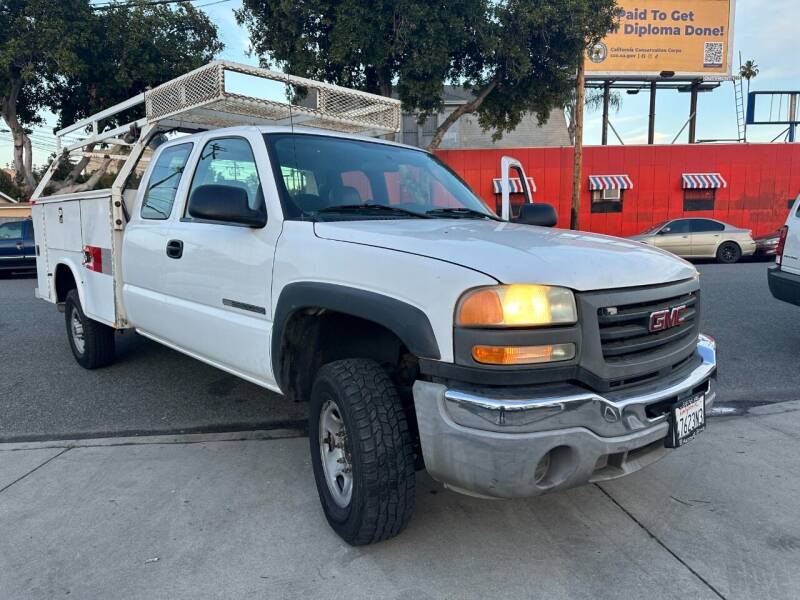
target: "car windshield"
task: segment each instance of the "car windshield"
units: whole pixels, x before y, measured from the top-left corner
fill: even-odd
[[[340,220],[430,218],[464,218],[497,219],[497,215],[482,202],[457,175],[432,155],[418,150],[374,142],[305,134],[265,134],[266,140],[287,218],[321,221]]]
[[[644,235],[656,233],[658,231],[667,223],[667,221],[663,221],[646,230],[639,235]]]

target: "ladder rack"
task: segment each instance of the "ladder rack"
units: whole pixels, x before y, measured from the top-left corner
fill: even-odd
[[[57,146],[61,151],[64,136],[89,130],[87,137],[63,147],[68,152],[96,143],[109,143],[117,145],[132,145],[128,131],[143,129],[147,124],[159,129],[206,130],[239,125],[294,125],[367,135],[379,135],[399,132],[402,106],[398,100],[229,61],[215,61],[75,123],[56,132]],[[101,122],[143,104],[146,116],[105,131],[101,130]],[[268,91],[262,95],[255,94],[259,89]]]

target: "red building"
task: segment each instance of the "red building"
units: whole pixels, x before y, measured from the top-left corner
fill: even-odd
[[[800,144],[728,144],[696,145],[595,146],[585,148],[580,219],[581,229],[621,236],[636,234],[663,220],[685,216],[710,217],[753,230],[753,236],[771,232],[784,224],[790,202],[800,194]],[[535,186],[534,200],[553,204],[559,213],[559,226],[568,226],[571,202],[572,174],[572,148],[537,148],[442,150],[437,155],[452,167],[490,206],[495,207],[500,199],[494,180],[500,177],[500,158],[507,154],[520,160]],[[606,192],[591,187],[612,189]]]

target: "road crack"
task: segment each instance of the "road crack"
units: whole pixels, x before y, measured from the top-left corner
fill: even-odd
[[[715,595],[722,600],[727,600],[725,596],[705,578],[685,561],[675,552],[670,548],[628,510],[607,491],[598,484],[594,484],[607,498],[644,531],[660,546],[666,551],[708,588]]]
[[[32,469],[22,475],[10,483],[0,489],[0,494],[1,494],[14,485],[19,482],[57,458],[68,452],[72,448],[67,448],[41,463]]]

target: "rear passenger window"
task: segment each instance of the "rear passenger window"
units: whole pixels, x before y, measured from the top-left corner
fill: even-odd
[[[143,201],[141,211],[142,218],[163,220],[169,217],[184,169],[193,144],[186,143],[170,147],[162,151],[157,160],[151,173]]]

